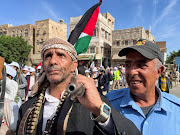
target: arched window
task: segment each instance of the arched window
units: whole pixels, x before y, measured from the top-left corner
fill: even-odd
[[[39,45],[39,40],[37,40],[37,45]]]
[[[25,37],[28,37],[29,34],[28,29],[25,29]]]
[[[46,34],[46,31],[44,29],[43,36],[47,35]]]
[[[120,46],[120,41],[117,41],[116,45],[117,43],[117,46]]]
[[[96,37],[97,35],[97,28],[95,28],[93,33],[93,37]]]

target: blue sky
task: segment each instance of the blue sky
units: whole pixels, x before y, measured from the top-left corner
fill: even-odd
[[[148,30],[151,26],[151,32],[155,37],[157,41],[167,41],[167,53],[174,51],[180,50],[180,0],[103,0],[100,10],[101,13],[108,12],[115,18],[115,30],[130,28],[139,27],[143,27]],[[48,19],[48,18],[58,22],[62,18],[68,26],[68,30],[69,32],[70,17],[74,17],[82,15],[87,11],[90,7],[99,2],[99,0],[3,0],[1,1],[0,16],[0,25],[5,24],[11,24],[14,26],[26,24],[35,24],[35,21],[39,20]]]

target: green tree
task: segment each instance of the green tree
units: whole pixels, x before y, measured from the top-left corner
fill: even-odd
[[[0,56],[4,57],[6,62],[9,63],[13,61],[17,61],[15,62],[21,63],[22,61],[22,59],[27,60],[28,55],[32,47],[33,46],[29,45],[27,41],[26,41],[21,37],[14,37],[3,35],[1,35],[0,38]],[[25,63],[27,62],[25,61],[24,61]]]
[[[167,58],[166,63],[170,63],[176,58],[174,57],[180,56],[180,51],[179,49],[176,53],[176,51],[170,52],[170,54]]]

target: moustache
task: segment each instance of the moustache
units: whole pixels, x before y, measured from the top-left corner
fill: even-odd
[[[50,72],[52,71],[50,70],[54,70],[61,71],[62,73],[62,68],[59,67],[55,65],[50,67],[47,69],[48,74]]]

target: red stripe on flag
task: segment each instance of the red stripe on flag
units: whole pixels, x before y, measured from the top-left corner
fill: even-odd
[[[97,20],[100,8],[100,7],[101,6],[97,7],[95,11],[93,13],[86,26],[83,31],[85,33],[92,37],[93,35],[94,30]]]
[[[22,68],[24,69],[24,61],[22,64]]]
[[[81,63],[81,66],[84,62],[83,60]]]

